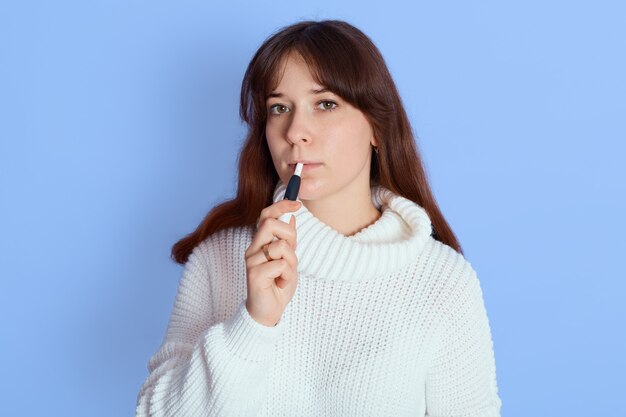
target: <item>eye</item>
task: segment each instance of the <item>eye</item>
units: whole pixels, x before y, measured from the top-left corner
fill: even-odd
[[[270,106],[269,110],[270,114],[278,115],[282,113],[285,113],[289,111],[289,109],[287,106],[280,104],[276,104],[271,106]]]
[[[322,101],[318,102],[318,106],[321,105],[322,110],[332,111],[333,110],[337,107],[337,103],[331,100],[320,100]]]

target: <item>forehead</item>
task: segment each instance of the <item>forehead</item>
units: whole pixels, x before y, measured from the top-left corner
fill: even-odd
[[[277,66],[277,70],[274,77],[273,90],[276,90],[282,88],[295,88],[300,87],[313,88],[322,86],[316,78],[314,73],[309,66],[305,59],[298,53],[294,52],[290,52],[283,57]]]

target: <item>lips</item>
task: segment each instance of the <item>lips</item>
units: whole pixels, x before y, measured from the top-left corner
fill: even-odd
[[[297,161],[292,161],[288,164],[291,166],[293,166],[297,164],[298,163],[302,163],[305,165],[316,164],[320,164],[320,162],[308,160],[295,160]]]
[[[318,167],[322,166],[322,162],[309,162],[301,161],[304,165],[302,168],[302,172],[307,172]],[[291,163],[293,164],[289,164],[289,169],[295,169],[296,165],[295,163]]]

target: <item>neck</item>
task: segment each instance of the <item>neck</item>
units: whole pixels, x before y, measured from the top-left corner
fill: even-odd
[[[351,236],[357,233],[364,228],[376,222],[382,215],[378,208],[372,202],[371,190],[368,186],[365,191],[359,190],[360,192],[354,191],[342,190],[333,194],[320,199],[310,200],[302,200],[305,207],[320,221],[345,236]]]

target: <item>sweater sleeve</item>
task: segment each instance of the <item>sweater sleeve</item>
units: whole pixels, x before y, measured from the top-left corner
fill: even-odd
[[[268,373],[274,358],[274,346],[283,333],[282,320],[274,327],[265,326],[252,319],[245,306],[245,300],[241,301],[230,319],[222,322],[215,320],[210,279],[233,279],[229,277],[212,277],[204,260],[211,256],[204,243],[195,248],[184,268],[165,337],[159,349],[148,361],[148,375],[137,396],[136,417],[197,416],[256,416],[266,398]]]
[[[445,317],[438,346],[428,370],[426,381],[426,415],[432,417],[499,417],[501,405],[497,386],[495,360],[490,327],[479,281],[473,268],[467,263],[460,279],[455,283],[450,291],[450,296],[443,310]]]

